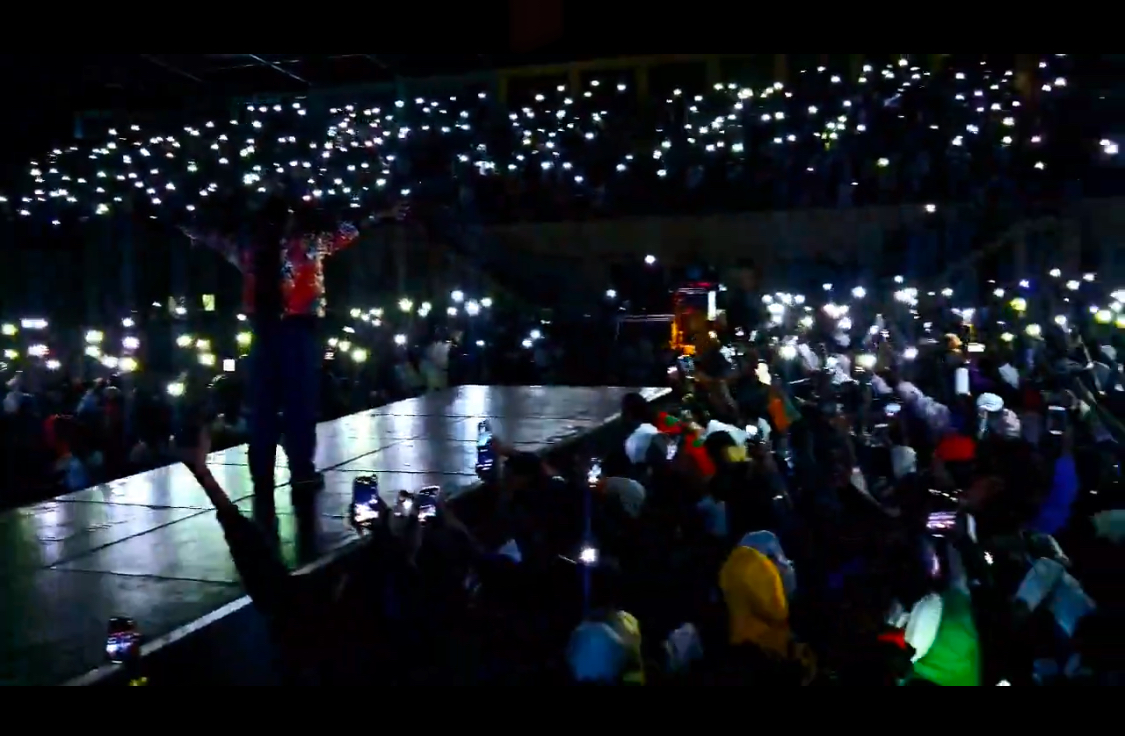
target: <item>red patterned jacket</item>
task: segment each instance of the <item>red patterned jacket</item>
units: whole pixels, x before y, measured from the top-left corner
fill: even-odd
[[[281,272],[275,277],[281,280],[283,316],[325,316],[326,306],[324,279],[324,262],[326,258],[346,248],[357,240],[359,232],[355,226],[344,222],[332,233],[287,235],[279,244],[281,251]],[[216,232],[185,228],[184,233],[195,242],[214,250],[239,269],[243,276],[243,296],[244,308],[247,313],[253,313],[256,275],[254,271],[254,251],[252,242]]]

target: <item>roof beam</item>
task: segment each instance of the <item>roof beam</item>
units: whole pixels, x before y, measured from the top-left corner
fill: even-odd
[[[311,86],[309,82],[301,77],[285,69],[277,64],[264,59],[258,55],[246,54],[247,57],[261,65],[274,70],[290,78],[299,83],[307,86]]]
[[[173,65],[166,62],[151,54],[139,54],[143,59],[172,73],[181,76],[199,84],[205,84],[203,80]]]
[[[394,71],[389,64],[378,56],[373,54],[362,54],[362,56],[378,66],[382,69],[388,71]]]

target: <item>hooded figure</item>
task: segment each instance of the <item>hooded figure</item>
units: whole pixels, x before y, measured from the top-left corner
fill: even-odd
[[[721,569],[719,582],[728,611],[729,643],[737,648],[748,644],[770,659],[795,666],[793,673],[798,676],[800,684],[808,684],[816,674],[815,656],[807,647],[793,641],[788,616],[788,601],[783,580],[777,566],[768,556],[757,549],[741,546],[734,550]],[[755,540],[769,546],[767,537],[755,537]]]
[[[790,658],[791,633],[788,616],[788,602],[782,579],[776,566],[766,555],[756,549],[740,546],[734,550],[721,569],[719,582],[728,611],[730,643],[734,645],[751,644],[764,651],[782,658]]]
[[[621,684],[644,685],[644,673],[641,652],[641,635],[638,622],[632,615],[618,610],[602,620],[586,620],[573,631],[568,645],[567,660],[572,677],[579,683],[610,685]]]
[[[769,531],[757,531],[746,534],[739,543],[739,546],[757,550],[767,557],[776,567],[781,577],[783,586],[787,599],[791,598],[796,591],[797,583],[796,573],[793,564],[786,555],[777,536]]]

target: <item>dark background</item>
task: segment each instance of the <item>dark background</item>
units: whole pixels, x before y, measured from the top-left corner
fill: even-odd
[[[225,106],[233,99],[257,95],[298,95],[324,89],[392,83],[397,79],[458,75],[498,68],[568,61],[583,57],[604,58],[615,54],[573,54],[566,52],[563,0],[502,0],[475,4],[470,8],[440,7],[440,25],[434,25],[432,49],[471,39],[473,47],[494,50],[490,53],[247,54],[140,54],[126,53],[0,54],[0,81],[5,91],[8,113],[0,119],[0,186],[11,180],[9,172],[48,147],[67,142],[82,131],[75,114],[119,110],[152,112]],[[355,33],[355,40],[388,35],[384,33]],[[412,28],[408,37],[418,37]]]

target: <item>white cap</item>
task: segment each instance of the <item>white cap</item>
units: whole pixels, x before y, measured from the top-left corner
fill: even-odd
[[[1001,411],[1004,407],[1004,400],[999,396],[992,393],[984,393],[979,396],[976,403],[978,410],[993,413]]]
[[[911,611],[909,621],[904,632],[906,641],[915,651],[911,661],[916,662],[923,658],[930,650],[936,640],[942,619],[944,608],[942,597],[936,593],[931,593],[917,602]]]
[[[899,480],[917,471],[917,456],[916,452],[913,448],[908,446],[897,445],[892,447],[890,452],[893,474],[895,479]]]

